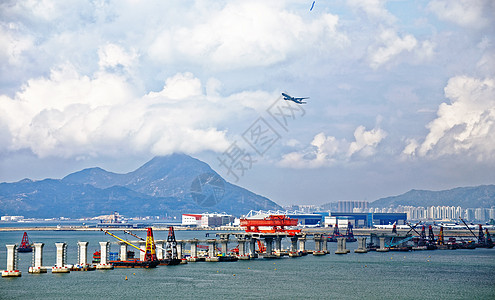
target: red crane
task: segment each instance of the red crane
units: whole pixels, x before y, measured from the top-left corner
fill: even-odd
[[[240,219],[240,226],[246,227],[246,232],[265,233],[275,233],[279,232],[282,233],[286,233],[290,235],[294,235],[301,232],[301,230],[289,230],[284,227],[291,226],[297,226],[298,220],[296,219],[292,219],[284,215],[271,215],[267,217],[262,219]],[[260,227],[268,227],[271,229],[260,229]]]

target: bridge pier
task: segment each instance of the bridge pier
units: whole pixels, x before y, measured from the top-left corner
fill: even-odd
[[[358,248],[353,251],[356,253],[367,253],[368,251],[366,247],[366,237],[358,237],[357,240],[358,244]]]
[[[216,254],[216,239],[209,239],[208,241],[207,239],[208,247],[208,256],[205,260],[205,261],[210,262],[218,262],[219,260],[218,256]]]
[[[31,273],[47,273],[47,268],[43,266],[43,251],[44,243],[34,243],[33,245],[34,247],[33,252],[34,250],[33,257],[33,266],[29,267],[28,272]]]
[[[299,257],[300,255],[297,248],[297,244],[299,237],[297,236],[292,236],[291,238],[290,236],[291,243],[289,253],[289,257]]]
[[[315,248],[314,252],[313,250],[313,255],[319,256],[320,255],[325,255],[326,253],[322,251],[322,235],[320,234],[314,234]]]
[[[125,243],[120,243],[120,260],[122,261],[126,261],[127,259],[127,244]]]
[[[256,242],[257,242],[256,238],[252,237],[251,238],[249,242],[249,247],[250,255],[249,253],[250,258],[257,258],[258,256],[258,254],[256,252]]]
[[[190,243],[190,256],[188,260],[190,262],[196,262],[198,258],[197,254],[197,250],[198,240],[196,239],[195,239],[187,241]]]
[[[56,264],[52,269],[52,273],[68,273],[71,271],[66,266],[66,265],[67,243],[55,243],[57,249],[56,256]]]
[[[380,244],[380,248],[375,250],[378,252],[388,252],[389,250],[389,248],[385,247],[385,237],[379,237]]]
[[[336,249],[335,254],[346,254],[350,252],[347,248],[346,250],[346,242],[345,238],[341,237],[337,238],[337,251]]]
[[[21,277],[21,273],[22,272],[17,269],[17,245],[13,244],[14,245],[6,245],[7,249],[7,269],[2,271],[2,277]]]
[[[299,252],[303,255],[305,255],[307,252],[305,246],[306,241],[306,237],[305,235],[301,237],[300,236],[298,240],[299,242]]]
[[[282,236],[278,235],[274,238],[274,255],[278,256],[282,256],[282,248],[281,246]]]
[[[83,242],[79,241],[78,244],[78,264],[82,267],[88,266],[87,265],[87,250],[88,242]]]
[[[144,261],[145,260],[146,248],[146,242],[144,241],[140,241],[139,243],[140,249],[143,251],[139,251],[140,256],[139,256],[141,261]]]
[[[157,241],[155,242],[156,246],[156,251],[157,259],[160,260],[164,259],[165,257],[164,253],[165,249],[165,246],[163,241]]]
[[[96,269],[101,269],[99,270],[106,269],[112,269],[114,268],[113,265],[108,262],[109,247],[110,243],[108,242],[99,242],[100,246],[100,263],[96,265]]]

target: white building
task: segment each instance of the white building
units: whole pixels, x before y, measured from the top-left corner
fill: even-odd
[[[2,216],[1,219],[1,221],[19,221],[24,219],[24,216]]]
[[[182,214],[182,226],[187,226],[194,227],[201,226],[201,222],[202,216],[201,214]]]

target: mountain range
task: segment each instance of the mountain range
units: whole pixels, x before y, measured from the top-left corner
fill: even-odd
[[[401,195],[382,198],[370,203],[371,207],[383,208],[392,206],[397,207],[398,205],[407,206],[420,206],[424,207],[433,206],[460,206],[464,208],[479,208],[477,207],[489,208],[495,205],[495,185],[480,185],[482,186],[470,187],[460,187],[448,190],[437,191],[421,190],[411,190]]]
[[[97,167],[82,170],[68,175],[61,179],[48,179],[36,181],[26,179],[12,183],[0,183],[0,215],[20,215],[38,218],[65,217],[76,218],[110,214],[116,211],[129,217],[144,216],[178,216],[183,213],[224,212],[238,216],[253,210],[282,209],[279,205],[270,200],[224,180],[206,163],[184,154],[175,154],[171,155],[155,157],[136,170],[125,174],[113,173]]]

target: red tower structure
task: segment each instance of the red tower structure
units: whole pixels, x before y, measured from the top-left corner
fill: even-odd
[[[27,232],[24,232],[23,237],[21,243],[21,244],[18,249],[18,252],[32,252],[32,247],[28,237]]]
[[[151,228],[147,228],[146,248],[145,251],[144,261],[156,261],[158,260],[156,254],[156,248],[154,240],[153,233]]]

